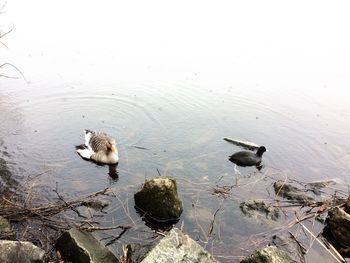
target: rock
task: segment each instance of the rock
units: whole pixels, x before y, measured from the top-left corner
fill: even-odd
[[[274,187],[276,195],[279,196],[283,197],[289,200],[307,202],[311,202],[315,200],[303,191],[298,188],[293,186],[293,185],[285,183],[284,181],[278,181],[274,183]]]
[[[9,240],[15,239],[16,234],[15,231],[13,231],[9,220],[5,218],[0,216],[0,238],[3,239],[11,239]]]
[[[321,189],[333,185],[337,184],[335,183],[337,182],[330,180],[326,181],[323,181],[307,183],[306,186],[310,189],[307,189],[313,192],[313,193],[317,195],[321,195]]]
[[[1,215],[0,218],[0,236],[5,233],[6,235],[6,233],[11,232],[11,225],[9,221],[10,220],[6,220],[8,219],[2,217]]]
[[[82,205],[93,209],[97,211],[101,211],[109,205],[109,202],[105,200],[90,199],[92,200],[87,200],[82,203]]]
[[[189,263],[196,262],[207,263],[218,262],[207,252],[196,242],[187,235],[186,235],[180,230],[174,227],[151,251],[142,261],[142,263],[159,263],[184,262]]]
[[[4,240],[0,240],[0,262],[3,263],[42,263],[46,262],[45,251],[39,248],[30,242],[14,241]]]
[[[287,253],[281,250],[274,246],[270,246],[265,248],[257,250],[251,255],[242,260],[241,263],[297,263],[297,261],[292,260]]]
[[[327,226],[335,240],[342,246],[346,247],[350,247],[350,214],[346,213],[344,210],[337,207],[336,207],[329,211],[326,221]]]
[[[264,202],[255,200],[247,200],[249,201],[242,202],[240,205],[241,211],[246,215],[250,217],[261,218],[272,220],[276,221],[279,217],[279,209],[276,207],[271,206],[267,206]]]
[[[76,263],[115,263],[120,262],[111,251],[110,251],[98,241],[94,237],[91,233],[82,231],[73,228],[63,233],[56,243],[56,247],[61,254],[62,258],[66,261],[70,261]]]
[[[140,263],[155,246],[157,244],[153,243],[149,243],[151,244],[129,244],[126,246],[127,252],[127,260],[133,263]]]
[[[134,195],[135,203],[136,207],[142,211],[146,213],[146,215],[158,221],[168,221],[177,220],[180,216],[183,210],[181,201],[179,198],[177,191],[177,186],[175,178],[168,176],[158,176],[146,181],[140,190]]]
[[[350,213],[350,196],[349,196],[345,204],[345,211],[346,213]]]
[[[304,255],[306,251],[298,243],[293,237],[290,233],[283,234],[276,235],[272,237],[272,241],[271,244],[282,250],[288,254],[291,258],[297,262],[305,262],[305,258]]]

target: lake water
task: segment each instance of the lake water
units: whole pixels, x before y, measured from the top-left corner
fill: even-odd
[[[264,3],[254,2],[254,9],[247,3],[231,3],[211,4],[182,2],[167,5],[162,2],[137,3],[68,1],[42,1],[30,2],[12,1],[6,4],[0,16],[2,33],[14,25],[13,31],[1,40],[8,48],[1,46],[1,63],[10,62],[22,71],[26,80],[0,78],[0,157],[7,162],[14,178],[2,178],[2,184],[15,188],[16,182],[41,173],[39,185],[44,195],[54,196],[51,189],[57,184],[61,192],[70,198],[90,193],[111,186],[115,194],[107,216],[100,221],[107,225],[113,222],[133,224],[133,228],[118,242],[137,241],[152,233],[134,210],[133,194],[146,179],[161,174],[177,177],[179,191],[184,204],[184,211],[178,225],[223,262],[239,261],[239,257],[248,254],[255,247],[253,235],[272,229],[267,224],[259,224],[242,216],[239,205],[244,200],[258,198],[272,198],[271,183],[266,176],[282,179],[286,177],[306,182],[332,179],[343,185],[349,185],[350,155],[350,66],[349,37],[344,34],[350,19],[341,3],[331,5],[319,4],[316,13],[312,4],[285,6],[275,1]],[[83,143],[84,128],[106,132],[117,139],[120,158],[118,179],[108,176],[108,167],[96,165],[81,159],[75,152],[74,146]],[[236,168],[228,160],[228,156],[242,149],[224,141],[223,137],[234,137],[255,142],[268,148],[263,158],[264,168],[259,171],[254,168]],[[228,198],[212,195],[212,188],[218,185],[236,185]],[[310,261],[329,262],[324,252],[316,248],[310,252]],[[21,75],[9,65],[1,68],[1,75],[16,76]],[[214,224],[213,236],[206,237],[214,214],[220,208]],[[118,244],[110,246],[117,253]]]

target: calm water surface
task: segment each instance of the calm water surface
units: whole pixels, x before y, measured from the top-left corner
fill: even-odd
[[[183,21],[177,26],[183,31],[179,33],[171,10],[180,11],[180,7],[160,7],[163,13],[155,13],[151,7],[144,7],[157,18],[152,18],[127,4],[93,6],[87,3],[87,12],[77,15],[78,3],[70,7],[61,3],[24,4],[26,8],[20,8],[21,3],[15,1],[6,7],[5,25],[15,24],[15,30],[4,40],[9,49],[2,49],[4,59],[20,68],[28,81],[0,78],[0,157],[6,161],[17,181],[40,174],[40,186],[44,195],[51,196],[56,183],[61,192],[70,197],[91,193],[110,186],[115,194],[107,216],[100,221],[105,224],[116,223],[134,224],[134,228],[121,239],[120,243],[141,241],[152,233],[134,210],[133,194],[145,180],[161,173],[178,178],[178,188],[184,204],[184,211],[178,224],[223,262],[232,262],[254,249],[254,235],[273,228],[266,224],[259,224],[242,216],[238,204],[247,199],[273,197],[271,184],[266,175],[279,179],[287,177],[306,182],[332,179],[343,185],[349,184],[350,157],[350,101],[348,65],[349,53],[341,43],[340,51],[333,49],[332,43],[320,43],[329,53],[307,46],[296,46],[278,39],[269,28],[259,43],[251,43],[255,39],[241,38],[245,32],[233,26],[236,18],[218,18],[211,27],[205,16],[211,12],[211,6],[207,6],[199,15],[199,22],[193,22],[189,10],[185,12]],[[74,146],[83,142],[83,132],[85,128],[107,132],[117,138],[120,155],[119,178],[111,178],[108,174],[108,167],[96,165],[82,160],[75,152]],[[264,155],[264,167],[260,172],[254,168],[235,168],[226,158],[240,148],[223,141],[223,137],[236,137],[267,146],[269,152]],[[237,184],[227,199],[212,194],[212,186]],[[311,260],[330,262],[317,247],[309,253]],[[212,236],[207,237],[213,215],[219,208]],[[224,29],[232,29],[237,35],[238,45],[234,36],[228,36]],[[130,14],[135,10],[138,23],[119,10]],[[2,177],[2,184],[13,187],[13,181]],[[205,40],[207,35],[218,38],[218,42]],[[7,74],[18,74],[10,68],[5,68]],[[197,29],[198,37],[190,35],[192,29]],[[216,7],[216,11],[227,12],[225,7]],[[291,32],[288,41],[299,37]],[[321,39],[321,33],[315,35],[314,41]],[[306,34],[302,26],[297,24],[297,28]],[[283,52],[289,48],[295,48],[289,53]],[[112,249],[117,253],[118,243]],[[285,48],[276,50],[277,44]],[[252,24],[247,24],[248,29],[254,28]]]

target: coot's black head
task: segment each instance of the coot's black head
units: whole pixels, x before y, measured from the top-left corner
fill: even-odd
[[[266,151],[268,150],[264,147],[266,146],[260,146],[258,149],[256,154],[260,157],[262,156],[265,151]]]

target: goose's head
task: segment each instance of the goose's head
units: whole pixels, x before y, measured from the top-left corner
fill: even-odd
[[[107,146],[108,150],[112,151],[113,153],[117,153],[118,151],[116,145],[116,141],[113,139],[111,139],[107,141]]]

